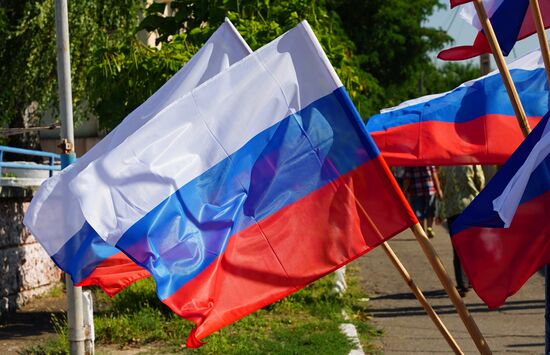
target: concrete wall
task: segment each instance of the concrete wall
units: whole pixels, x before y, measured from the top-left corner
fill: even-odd
[[[62,273],[55,265],[45,251],[23,225],[22,221],[33,192],[32,188],[8,187],[1,187],[0,194],[0,318],[14,312],[20,306],[28,302],[31,298],[45,293],[55,286],[60,284]]]

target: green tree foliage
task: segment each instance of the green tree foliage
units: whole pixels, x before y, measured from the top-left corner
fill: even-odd
[[[322,3],[323,7],[316,2],[302,0],[284,1],[213,1],[209,0],[197,1],[185,1],[175,0],[170,5],[176,12],[174,17],[164,17],[165,3],[155,3],[148,10],[148,15],[143,21],[140,28],[159,33],[158,43],[162,43],[162,49],[155,54],[148,53],[156,57],[149,60],[160,63],[165,60],[170,62],[168,74],[173,74],[178,66],[173,66],[176,53],[193,54],[208,38],[223,21],[226,16],[230,18],[249,45],[256,49],[269,42],[305,19],[309,21],[332,62],[361,111],[373,110],[374,98],[382,97],[383,90],[372,76],[358,68],[357,57],[353,55],[355,47],[344,31],[339,16]],[[151,77],[151,67],[146,68],[149,73],[142,71],[145,58],[142,56],[133,62],[126,53],[123,59],[120,55],[116,72],[92,70],[98,82],[109,83],[124,82],[131,73],[143,72],[145,77]],[[105,68],[113,67],[115,57],[105,58],[100,65]],[[141,97],[137,91],[133,98]],[[105,105],[112,110],[115,105]],[[152,90],[157,85],[150,85]]]
[[[437,70],[429,57],[429,53],[438,50],[452,39],[442,30],[421,26],[435,9],[442,6],[438,0],[393,0],[389,1],[379,0],[370,1],[354,0],[335,0],[336,9],[343,21],[346,31],[357,47],[357,52],[360,56],[360,65],[361,69],[373,75],[381,86],[385,88],[384,97],[380,104],[385,107],[395,105],[404,100],[419,96],[418,83],[423,80],[424,71],[437,72]]]
[[[128,38],[129,43],[109,43],[95,52],[96,61],[92,64],[88,71],[89,84],[88,95],[94,113],[98,115],[101,128],[109,129],[115,127],[120,121],[149,97],[186,63],[200,47],[189,42],[184,34],[176,36],[172,42],[163,46],[161,50],[148,47],[131,37]]]
[[[372,74],[382,86],[395,85],[401,85],[415,75],[420,70],[431,63],[427,53],[441,48],[450,38],[446,33],[440,30],[421,26],[432,13],[434,8],[441,6],[438,0],[368,0],[335,0],[336,10],[341,17],[346,31],[357,47],[357,52],[362,56],[361,65],[362,69]]]
[[[2,88],[0,92],[0,123],[14,123],[21,127],[23,114],[29,107],[33,107],[32,123],[37,123],[44,114],[49,111],[55,114],[57,110],[57,83],[54,0],[0,0],[0,29],[2,33],[0,45],[0,84]],[[87,101],[87,91],[89,87],[88,70],[96,61],[95,55],[100,49],[111,46],[115,43],[126,43],[132,37],[139,22],[138,13],[145,8],[142,0],[121,0],[117,1],[97,0],[69,1],[70,51],[71,55],[71,69],[74,106],[82,110],[75,110],[75,118],[84,117],[86,105],[80,103]]]
[[[205,40],[227,15],[232,20],[247,42],[255,49],[268,42],[305,19],[310,23],[332,63],[362,114],[366,117],[381,107],[410,97],[412,88],[416,88],[420,72],[425,66],[432,66],[428,53],[439,48],[450,39],[443,31],[420,26],[439,4],[438,0],[327,0],[307,1],[303,0],[283,1],[248,0],[175,0],[170,5],[177,11],[174,17],[163,17],[165,4],[157,4],[148,10],[148,15],[141,24],[143,29],[159,31],[159,42],[168,42],[171,36],[187,32],[190,42],[199,43]]]
[[[422,88],[418,95],[424,95],[444,92],[452,89],[467,81],[480,77],[480,71],[478,67],[470,63],[466,64],[461,64],[453,62],[448,62],[438,69],[434,66],[426,66],[422,72]]]
[[[145,11],[145,0],[80,0],[69,2],[69,17],[74,105],[76,118],[80,119],[90,112],[97,115],[102,126],[108,129],[113,127],[155,91],[191,57],[222,22],[225,16],[229,17],[253,49],[259,48],[305,19],[309,22],[352,98],[365,118],[379,109],[419,95],[418,84],[421,80],[428,91],[443,88],[455,72],[462,79],[460,65],[445,73],[445,66],[440,73],[429,60],[428,53],[442,46],[449,38],[440,30],[422,28],[422,24],[438,4],[438,0],[280,0],[173,0],[170,5],[176,11],[173,17],[162,17],[166,4],[154,3]],[[38,121],[47,111],[57,111],[57,94],[54,10],[54,0],[0,0],[0,31],[6,34],[0,41],[0,84],[3,89],[0,93],[0,121],[18,126],[24,112],[30,107],[35,108],[31,116]],[[138,29],[155,30],[159,35],[160,49],[147,47],[136,39]],[[146,15],[140,25],[139,15]]]

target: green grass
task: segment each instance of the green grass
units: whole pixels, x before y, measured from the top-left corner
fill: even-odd
[[[361,301],[365,296],[361,293],[353,275],[353,268],[348,268],[348,281],[350,288],[343,297],[338,297],[331,292],[333,284],[331,275],[218,331],[204,339],[207,344],[198,349],[185,349],[184,344],[193,324],[180,318],[157,300],[152,279],[141,280],[111,299],[97,289],[95,303],[96,311],[94,319],[96,338],[96,350],[100,355],[102,347],[108,346],[110,349],[143,348],[149,353],[170,353],[181,352],[191,354],[347,354],[354,347],[339,330],[339,325],[344,322],[353,322],[360,332],[360,339],[366,352],[376,353],[376,349],[371,346],[373,338],[381,336],[380,332],[368,323],[366,315],[367,302]],[[64,319],[56,319],[57,330],[60,335],[57,341],[31,348],[24,354],[57,354],[67,352],[66,323]],[[344,321],[341,314],[343,308],[352,319]]]
[[[51,298],[49,297],[54,298],[62,296],[65,292],[65,284],[61,282],[59,282],[59,283],[55,285],[46,293],[44,295],[38,296],[38,298],[42,298],[46,297]]]

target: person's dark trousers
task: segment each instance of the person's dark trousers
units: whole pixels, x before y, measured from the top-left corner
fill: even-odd
[[[464,272],[454,246],[453,247],[453,261],[455,277],[458,291],[467,291],[469,288],[469,281],[466,274]],[[447,223],[450,231],[450,227],[459,215],[455,215],[447,218]]]

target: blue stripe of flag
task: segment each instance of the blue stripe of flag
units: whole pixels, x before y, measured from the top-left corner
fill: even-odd
[[[504,55],[508,55],[514,46],[516,42],[529,5],[529,0],[504,0],[491,17],[491,23],[498,40],[499,44]]]
[[[445,95],[429,101],[372,116],[367,123],[367,131],[372,132],[381,131],[403,125],[417,123],[421,121],[438,121],[452,123],[464,123],[478,118],[487,114],[497,114],[515,116],[500,75],[494,75],[477,81],[470,86],[462,86]],[[512,69],[511,73],[521,100],[528,116],[541,117],[549,110],[549,90],[544,67],[534,70]]]

